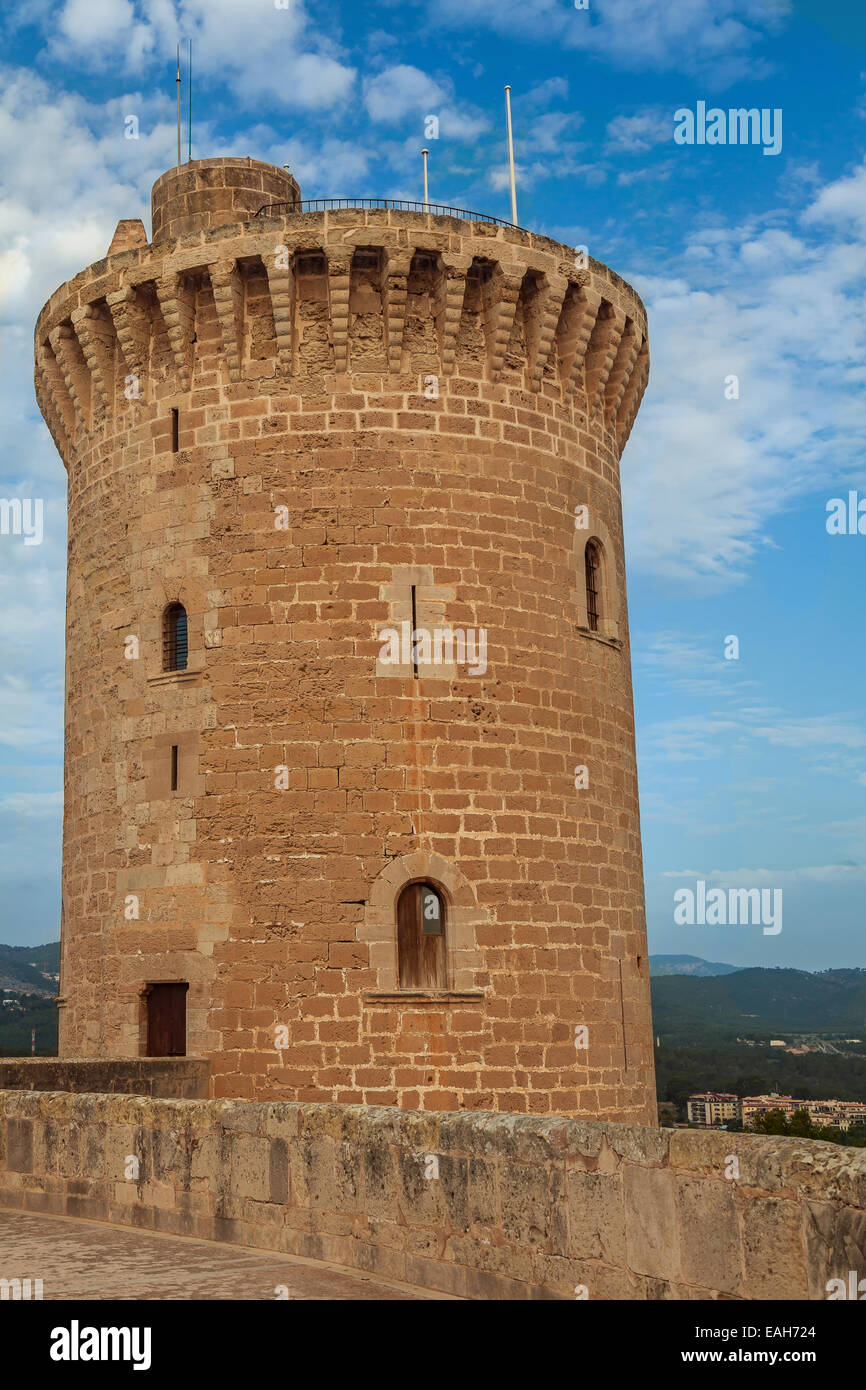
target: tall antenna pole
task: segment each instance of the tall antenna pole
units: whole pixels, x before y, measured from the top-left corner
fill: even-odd
[[[428,203],[428,166],[427,162],[429,152],[426,148],[422,150],[423,164],[423,176],[424,202],[425,208]]]
[[[507,133],[508,145],[511,201],[512,223],[517,226],[517,208],[513,140],[510,95],[511,89],[509,84],[504,88],[506,96]]]
[[[181,161],[181,79],[179,61],[179,44],[177,44],[177,53],[176,85],[177,101],[177,165],[180,166]]]
[[[191,140],[192,118],[192,41],[190,38],[189,43],[189,82],[188,105],[188,160],[191,160]]]

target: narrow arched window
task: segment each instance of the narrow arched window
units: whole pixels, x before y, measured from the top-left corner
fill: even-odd
[[[599,631],[601,581],[601,554],[599,544],[594,540],[588,540],[585,549],[585,573],[587,624],[590,630]]]
[[[166,608],[163,620],[163,670],[168,671],[186,670],[188,661],[188,626],[186,609],[179,603],[173,603]]]
[[[401,989],[440,990],[446,988],[445,904],[439,891],[428,883],[412,883],[403,889],[398,900],[397,917],[398,978]]]

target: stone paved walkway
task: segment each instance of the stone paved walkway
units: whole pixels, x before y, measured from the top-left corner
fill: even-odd
[[[0,1209],[0,1278],[42,1278],[44,1300],[275,1300],[278,1285],[288,1290],[288,1300],[426,1300],[446,1297],[321,1263],[268,1252],[90,1222]]]

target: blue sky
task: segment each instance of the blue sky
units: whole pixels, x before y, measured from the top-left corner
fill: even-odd
[[[291,165],[305,196],[420,196],[420,149],[430,147],[430,199],[509,216],[502,85],[512,84],[520,223],[589,250],[635,284],[649,308],[653,375],[622,464],[650,948],[751,965],[865,966],[866,717],[863,600],[866,536],[826,534],[826,502],[857,488],[866,499],[866,10],[841,0],[593,0],[581,11],[569,0],[410,0],[363,4],[258,0],[23,0],[3,6],[0,111],[1,496],[45,499],[45,542],[37,547],[0,535],[0,941],[37,942],[58,936],[66,478],[31,393],[32,323],[57,284],[104,254],[119,217],[149,217],[149,186],[175,159],[174,48],[194,39],[193,155],[245,154]],[[675,926],[672,895],[700,878],[710,886],[782,889],[784,928]],[[674,112],[698,105],[782,110],[782,152],[767,156],[758,145],[676,145]],[[439,139],[424,138],[425,116],[439,117]],[[139,118],[139,139],[123,137],[128,114]],[[726,637],[739,638],[739,659],[724,659]],[[739,398],[726,400],[725,378],[738,377]]]

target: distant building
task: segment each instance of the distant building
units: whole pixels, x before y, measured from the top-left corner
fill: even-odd
[[[735,1094],[721,1093],[703,1093],[690,1096],[687,1103],[687,1111],[689,1123],[708,1127],[739,1119],[739,1099]]]
[[[744,1128],[752,1128],[756,1119],[773,1111],[780,1111],[787,1119],[798,1109],[805,1108],[807,1102],[794,1100],[791,1096],[786,1096],[775,1094],[741,1098],[741,1115]]]
[[[769,1046],[774,1047],[786,1047],[786,1040],[770,1040]]]
[[[852,1125],[866,1124],[866,1102],[851,1102],[832,1099],[816,1101],[772,1094],[763,1096],[744,1097],[740,1103],[743,1128],[754,1128],[757,1117],[775,1111],[781,1111],[788,1120],[797,1110],[806,1110],[814,1125],[835,1128],[846,1132]]]
[[[819,1102],[809,1102],[806,1107],[814,1123],[846,1131],[853,1125],[866,1124],[866,1103],[830,1100]]]

